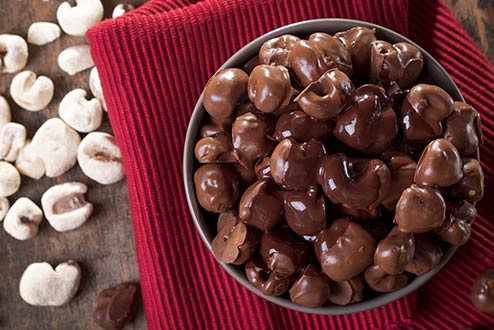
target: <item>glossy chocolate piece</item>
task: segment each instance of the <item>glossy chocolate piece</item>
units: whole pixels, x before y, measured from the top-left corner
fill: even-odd
[[[357,223],[347,219],[342,218],[334,221],[329,229],[324,230],[318,235],[314,245],[315,254],[325,274],[331,279],[338,282],[348,280],[365,270],[372,262],[377,243],[370,233]]]
[[[319,267],[313,264],[309,264],[304,269],[289,291],[291,301],[297,304],[314,308],[322,306],[328,299],[330,295],[330,290],[329,279],[322,272]]]
[[[239,163],[232,163],[234,169],[235,169],[239,176],[240,182],[243,187],[249,186],[256,181],[257,181],[256,175],[253,168],[247,168],[243,166]]]
[[[389,170],[381,160],[375,159],[368,159],[348,157],[342,153],[338,153],[333,155],[325,157],[321,163],[318,174],[318,179],[325,193],[333,203],[342,204],[350,208],[366,209],[367,208],[371,209],[375,208],[383,201],[389,190],[391,182],[391,174]]]
[[[401,231],[415,233],[423,233],[441,227],[445,219],[445,201],[437,189],[430,187],[420,187],[416,185],[410,185],[402,194],[396,206],[394,223],[395,222]]]
[[[102,290],[97,297],[96,305],[93,316],[93,320],[100,328],[110,330],[116,330],[123,329],[129,320],[130,321],[134,317],[137,307],[139,296],[139,292],[138,285],[133,283],[122,283],[115,287]]]
[[[337,33],[334,36],[340,40],[344,45],[351,57],[352,66],[354,75],[361,75],[367,71],[369,67],[371,54],[371,43],[376,40],[375,33],[375,29],[369,29],[365,27],[355,27],[345,31]]]
[[[452,187],[452,195],[459,199],[466,199],[472,202],[480,201],[483,197],[484,193],[484,177],[483,173],[482,168],[478,160],[471,158],[464,158],[462,167],[463,177],[457,184]]]
[[[239,217],[246,222],[246,224],[253,226],[263,231],[271,230],[281,222],[283,209],[283,201],[275,190],[271,187],[269,182],[265,181],[257,181],[248,188],[247,189],[242,196],[239,205]]]
[[[382,205],[389,211],[394,211],[397,203],[403,191],[410,186],[413,182],[416,166],[416,162],[405,153],[395,152],[388,152],[381,155],[381,159],[387,164],[392,173],[391,186],[385,199],[383,200]]]
[[[303,242],[299,240],[287,229],[278,229],[278,230],[267,232],[263,234],[261,241],[259,252],[267,267],[272,271],[278,274],[288,276],[298,273],[309,261],[309,253],[308,246]]]
[[[471,233],[471,226],[477,215],[475,205],[467,201],[447,202],[446,209],[446,220],[443,225],[436,232],[438,237],[442,240],[456,246],[464,245],[470,237]]]
[[[369,75],[370,81],[376,83],[380,81],[398,81],[403,72],[403,67],[397,49],[391,44],[385,41],[377,40],[371,43],[370,71]]]
[[[222,118],[215,118],[208,115],[207,123],[201,127],[199,136],[202,138],[206,137],[210,137],[221,133],[225,133],[230,134],[231,130],[233,119],[232,117]]]
[[[234,68],[227,68],[219,71],[211,77],[206,86],[204,92],[204,97],[203,102],[205,110],[213,117],[218,118],[227,118],[232,116],[235,107],[247,98],[247,93],[248,75],[240,69]]]
[[[442,257],[442,251],[438,244],[435,243],[428,235],[424,234],[420,235],[414,235],[415,241],[415,251],[414,255],[412,259],[404,269],[408,272],[420,276],[427,273],[435,267],[440,261]]]
[[[449,94],[441,88],[437,86],[425,84],[419,84],[411,88],[404,101],[401,108],[401,120],[403,132],[405,139],[412,142],[420,143],[427,142],[442,135],[443,130],[442,125],[442,121],[450,115],[454,109],[454,104],[453,100]]]
[[[393,102],[387,96],[384,89],[376,85],[366,85],[359,87],[356,91],[354,101],[350,108],[338,115],[334,132],[335,138],[346,145],[366,154],[375,154],[384,152],[393,144],[398,133],[398,127],[396,115],[391,106]]]
[[[332,69],[322,74],[319,79],[311,83],[293,100],[298,103],[302,110],[309,115],[320,120],[328,120],[337,116],[352,100],[355,93],[355,89],[351,80],[345,73],[337,69]]]
[[[406,265],[410,262],[413,257],[415,249],[414,237],[412,233],[406,233],[399,230],[398,227],[394,227],[388,235],[378,243],[374,256],[374,263],[384,272],[388,274],[395,275],[403,273]]]
[[[263,158],[258,160],[256,164],[254,169],[257,180],[271,180],[273,179],[271,174],[270,165],[270,157],[265,157]]]
[[[384,89],[386,94],[392,101],[392,106],[394,110],[398,113],[402,103],[405,97],[405,93],[404,92],[400,87],[397,82],[393,81],[380,81],[377,85]]]
[[[470,297],[473,304],[478,310],[484,313],[490,314],[494,314],[494,269],[488,269],[483,272],[479,274],[473,283]]]
[[[288,105],[291,99],[291,94],[292,94],[288,69],[281,65],[277,66],[263,64],[255,67],[250,75],[248,83],[248,95],[250,100],[259,111],[266,113],[271,113],[279,109]]]
[[[232,141],[231,136],[225,132],[221,132],[215,135],[206,137],[201,139],[196,143],[195,148],[195,155],[197,160],[201,163],[209,163],[213,162],[217,163],[228,162],[236,162],[236,158],[234,157]]]
[[[269,40],[264,43],[261,47],[259,53],[259,61],[261,64],[276,65],[282,65],[289,68],[288,55],[291,50],[300,39],[293,35],[286,34]]]
[[[424,62],[422,54],[420,50],[415,46],[407,42],[400,42],[393,45],[393,47],[397,50],[399,59],[402,64],[403,70],[398,80],[398,85],[402,88],[408,88],[414,84],[417,80],[422,70]]]
[[[291,112],[285,113],[280,116],[277,121],[274,136],[275,139],[280,141],[286,138],[292,138],[299,142],[308,142],[311,138],[322,142],[327,140],[332,135],[333,126],[331,122],[318,120],[308,115],[302,111],[298,110]]]
[[[407,284],[408,278],[406,274],[402,273],[393,274],[389,274],[382,269],[379,265],[375,264],[365,270],[364,275],[365,281],[369,287],[375,291],[380,292],[388,292],[395,291],[403,287]]]
[[[302,192],[291,192],[287,191],[283,193],[285,218],[289,227],[296,233],[302,236],[309,236],[318,234],[322,230],[326,228],[326,208],[324,198],[321,193],[312,194],[304,191]]]
[[[264,115],[249,112],[236,118],[232,127],[232,138],[235,155],[239,162],[246,167],[253,167],[257,159],[270,154],[276,145],[276,143],[268,138],[272,133],[274,129],[274,126],[270,118]]]
[[[325,148],[320,142],[313,140],[299,144],[294,139],[283,139],[276,147],[270,157],[270,169],[272,177],[277,184],[288,190],[305,190],[311,185],[316,184],[316,175],[318,160],[324,156],[325,152]]]
[[[194,181],[196,194],[199,204],[208,211],[216,213],[224,212],[232,208],[239,198],[240,196],[240,185],[237,173],[228,166],[219,164],[205,164],[198,169],[194,175]]]
[[[247,279],[251,283],[265,295],[274,296],[278,296],[284,294],[290,287],[293,282],[294,278],[293,276],[285,276],[269,270],[260,257],[256,256],[245,264],[245,270]]]
[[[330,35],[326,33],[321,32],[317,32],[310,35],[309,40],[316,43],[324,50],[325,55],[324,62],[329,63],[331,68],[336,68],[348,75],[352,75],[352,68],[351,55],[339,39]]]
[[[259,236],[257,231],[253,228],[248,226],[232,213],[222,213],[218,222],[218,233],[211,243],[212,250],[217,259],[225,263],[240,265],[244,263],[251,258],[257,247]]]
[[[475,153],[482,142],[482,133],[480,117],[478,113],[471,105],[461,102],[454,102],[454,112],[446,119],[443,136],[445,139],[449,141],[455,146],[462,156],[466,156]]]
[[[339,282],[330,281],[330,291],[331,293],[329,299],[333,304],[340,305],[347,305],[353,303],[360,302],[363,298],[363,292],[365,284],[363,278],[359,275],[348,280]]]

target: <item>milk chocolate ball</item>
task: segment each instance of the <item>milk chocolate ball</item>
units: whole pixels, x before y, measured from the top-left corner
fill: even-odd
[[[248,94],[250,101],[254,104],[257,109],[265,113],[271,113],[283,107],[287,106],[291,98],[291,93],[290,76],[287,68],[283,66],[259,65],[255,67],[250,75],[248,83]]]
[[[395,291],[403,287],[407,284],[408,279],[406,274],[402,273],[394,274],[389,274],[382,269],[379,265],[374,264],[365,270],[364,274],[364,278],[369,287],[375,291],[382,292],[388,292]]]
[[[443,225],[436,230],[437,236],[442,240],[456,246],[464,245],[469,240],[471,233],[471,226],[477,215],[475,205],[467,201],[456,201],[447,203],[446,208],[446,219]]]
[[[407,88],[413,85],[417,80],[422,70],[424,61],[421,51],[415,46],[407,42],[400,42],[393,45],[393,47],[397,50],[400,60],[402,64],[403,70],[398,81],[399,86],[402,88]]]
[[[483,173],[482,168],[478,160],[471,158],[464,158],[463,161],[463,168],[462,166],[463,177],[457,184],[452,187],[452,195],[459,199],[466,199],[472,202],[480,201],[483,197],[484,193],[484,177]]]
[[[399,230],[398,227],[394,227],[391,231],[377,246],[374,256],[374,263],[380,267],[387,274],[395,275],[403,273],[406,265],[410,262],[413,257],[415,250],[415,245],[413,233],[406,233]]]
[[[364,281],[361,275],[359,275],[348,280],[338,282],[330,281],[330,295],[329,299],[333,304],[340,305],[347,305],[353,303],[360,302],[363,298],[363,292],[365,285]]]
[[[479,311],[489,314],[494,314],[494,269],[488,269],[481,273],[480,273],[473,283],[470,296],[473,304]]]
[[[286,138],[292,138],[299,142],[306,142],[313,139],[323,142],[327,140],[331,136],[333,128],[333,124],[329,121],[318,120],[310,116],[302,111],[298,110],[291,112],[285,113],[280,116],[277,121],[274,136],[275,139],[280,141]]]
[[[259,61],[261,64],[276,65],[282,65],[289,68],[288,55],[291,50],[300,39],[293,35],[286,34],[269,40],[264,43],[261,47],[259,54]]]
[[[371,52],[371,43],[376,40],[375,33],[375,29],[371,29],[364,27],[354,27],[350,29],[333,35],[340,40],[344,45],[351,57],[352,66],[354,75],[362,75],[368,70],[370,62]]]
[[[310,35],[309,40],[316,43],[324,50],[325,54],[324,61],[330,64],[331,68],[336,68],[348,75],[352,75],[352,68],[351,55],[339,39],[328,34],[320,32],[317,32]]]
[[[410,157],[407,154],[399,152],[388,152],[380,156],[381,158],[388,166],[392,173],[391,186],[382,204],[388,211],[394,211],[397,203],[403,191],[410,186],[413,182],[416,166],[416,162]]]
[[[291,301],[297,304],[313,308],[322,306],[328,299],[330,295],[330,289],[329,280],[319,267],[313,264],[309,264],[304,269],[289,291]]]
[[[251,283],[265,295],[274,296],[279,296],[285,293],[293,282],[295,276],[287,276],[279,274],[268,269],[261,258],[256,256],[245,264],[245,270],[247,279]]]
[[[315,235],[326,228],[326,208],[324,198],[321,193],[312,194],[304,191],[300,192],[290,192],[288,191],[283,193],[285,218],[289,227],[296,233],[302,236],[306,236]]]
[[[195,146],[195,155],[197,160],[201,163],[209,163],[213,162],[217,163],[228,162],[236,162],[236,158],[234,157],[232,141],[230,134],[224,132],[220,132],[212,136],[204,137],[197,142]]]
[[[242,196],[239,205],[239,216],[247,224],[257,228],[263,231],[271,230],[281,222],[283,209],[283,201],[276,191],[271,186],[269,182],[265,181],[257,181],[248,188],[247,189]]]
[[[443,137],[454,145],[462,156],[470,155],[476,152],[479,146],[482,142],[482,133],[480,117],[478,113],[471,105],[461,102],[454,102],[454,110],[445,122]]]
[[[442,257],[442,251],[438,244],[437,244],[426,234],[420,234],[414,235],[415,241],[415,251],[414,255],[412,259],[404,269],[408,272],[420,276],[427,273],[435,267],[440,261]]]

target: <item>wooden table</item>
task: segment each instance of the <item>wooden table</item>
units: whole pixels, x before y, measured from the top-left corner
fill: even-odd
[[[89,221],[80,228],[71,232],[59,233],[52,229],[45,220],[41,223],[39,235],[29,241],[17,241],[0,229],[0,329],[38,330],[71,329],[97,329],[92,320],[95,297],[101,289],[126,281],[138,281],[138,277],[127,191],[124,181],[110,186],[99,185],[84,176],[76,166],[60,178],[43,178],[38,181],[22,177],[23,183],[20,191],[9,199],[11,203],[21,196],[27,196],[38,204],[42,193],[52,185],[69,181],[79,181],[89,185],[87,199],[95,204],[95,212]],[[32,262],[47,261],[54,265],[69,259],[77,260],[81,265],[83,274],[80,288],[75,298],[67,305],[60,308],[32,307],[23,302],[18,293],[18,281],[25,268]],[[23,123],[27,128],[29,138],[45,120],[57,115],[59,103],[64,94],[75,88],[88,89],[89,69],[70,78],[57,67],[56,60],[59,52],[69,46],[88,42],[84,39],[63,35],[59,41],[43,46],[29,46],[30,55],[27,68],[52,78],[55,84],[55,96],[48,109],[35,113],[22,110],[9,99],[13,114],[13,121]],[[485,0],[447,0],[448,4],[487,56],[493,61],[494,49],[494,2]],[[55,21],[56,8],[62,0],[9,0],[1,3],[0,12],[0,33],[18,34],[24,37],[30,24],[36,21]],[[136,319],[125,329],[146,329],[145,319],[141,308]],[[0,94],[9,96],[8,88],[13,75],[2,74],[0,78]],[[105,5],[105,17],[109,17],[116,0],[106,0]],[[112,132],[106,115],[101,131]],[[128,3],[140,4],[147,0],[135,0]]]

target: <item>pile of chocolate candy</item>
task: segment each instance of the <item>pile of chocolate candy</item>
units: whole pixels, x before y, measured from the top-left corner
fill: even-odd
[[[210,79],[204,91],[204,107],[207,113],[195,147],[195,155],[200,164],[194,176],[197,200],[206,211],[218,214],[217,234],[212,243],[214,254],[221,262],[244,266],[248,280],[266,295],[282,295],[287,292],[294,303],[317,308],[329,301],[340,306],[357,302],[369,295],[401,289],[413,277],[425,274],[439,263],[448,244],[461,245],[468,240],[476,214],[475,203],[483,196],[483,173],[475,154],[482,140],[479,115],[470,105],[455,101],[443,88],[426,83],[431,80],[423,70],[423,56],[418,48],[406,42],[393,44],[376,39],[374,30],[357,27],[335,34],[315,33],[304,39],[291,35],[284,35],[264,42],[257,56],[241,67],[221,70]]]

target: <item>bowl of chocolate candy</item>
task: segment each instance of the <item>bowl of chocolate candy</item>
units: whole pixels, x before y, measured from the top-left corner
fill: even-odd
[[[321,314],[349,314],[382,306],[416,290],[434,276],[449,260],[457,248],[468,240],[476,213],[475,204],[483,196],[483,176],[478,152],[482,139],[479,115],[472,106],[465,103],[457,87],[441,65],[419,46],[396,32],[368,22],[340,19],[320,19],[293,24],[270,32],[253,41],[234,54],[208,81],[191,117],[186,138],[184,156],[184,183],[191,214],[204,242],[228,273],[247,288],[271,302],[299,311]]]

